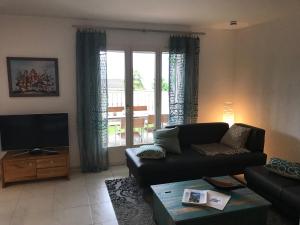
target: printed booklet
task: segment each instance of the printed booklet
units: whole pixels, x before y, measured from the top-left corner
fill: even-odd
[[[190,205],[207,206],[221,210],[223,210],[227,204],[231,197],[231,196],[226,195],[215,191],[207,190],[206,190],[185,189],[184,192],[182,200],[182,204],[186,205]]]

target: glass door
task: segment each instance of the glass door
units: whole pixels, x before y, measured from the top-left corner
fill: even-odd
[[[156,52],[142,52],[134,51],[132,54],[132,68],[133,84],[132,82],[133,90],[133,103],[132,107],[133,113],[133,121],[132,132],[133,144],[136,145],[148,143],[153,143],[153,130],[155,127],[155,122],[156,118],[155,113],[155,88],[156,66]]]
[[[161,104],[160,123],[160,127],[165,127],[169,122],[169,53],[167,52],[163,52],[161,55],[162,59],[161,57]]]
[[[168,122],[169,106],[168,79],[169,75],[168,53],[164,53],[152,51],[111,51],[107,51],[107,75],[108,97],[108,136],[109,142],[108,147],[113,148],[122,148],[149,143],[153,143],[153,132],[155,128],[164,127]]]
[[[125,98],[125,86],[126,82],[125,77],[125,51],[107,51],[107,77],[108,99],[108,147],[126,146],[126,129]]]

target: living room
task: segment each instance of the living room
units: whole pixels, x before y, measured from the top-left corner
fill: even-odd
[[[103,224],[139,224],[122,219],[121,214],[132,215],[128,212],[118,213],[107,187],[106,181],[130,176],[126,161],[125,149],[136,145],[153,143],[154,129],[169,125],[168,121],[163,123],[164,106],[163,93],[159,91],[164,74],[169,78],[169,60],[162,62],[163,54],[169,52],[170,37],[186,37],[200,40],[197,83],[197,123],[233,122],[245,124],[265,130],[262,152],[267,155],[266,164],[272,158],[278,158],[291,162],[300,162],[300,131],[298,126],[300,107],[297,100],[299,92],[299,65],[297,61],[300,54],[298,42],[300,35],[299,14],[300,4],[297,0],[281,1],[209,1],[205,0],[188,2],[174,1],[131,1],[124,3],[120,1],[79,2],[63,1],[39,2],[34,0],[26,1],[0,1],[0,116],[67,113],[70,174],[69,180],[60,179],[20,182],[10,184],[0,190],[0,224]],[[78,91],[82,86],[78,79],[78,64],[83,57],[78,58],[78,32],[106,33],[108,99],[110,88],[109,76],[114,74],[114,67],[122,67],[122,98],[121,103],[111,103],[108,107],[123,107],[122,112],[107,111],[109,119],[118,121],[108,122],[108,144],[113,143],[107,150],[108,169],[95,173],[89,173],[81,167],[85,156],[80,147]],[[13,86],[10,82],[12,73],[9,74],[8,56],[14,61],[23,58],[56,59],[58,84],[56,96],[13,96]],[[135,93],[141,92],[142,97],[148,89],[152,91],[152,99],[150,103],[142,102],[137,106],[147,106],[147,110],[138,112],[126,107],[125,102],[135,107]],[[140,60],[147,54],[152,57],[151,66],[146,68],[153,71],[154,85],[147,85],[148,74],[135,61],[134,53]],[[272,221],[276,224],[299,224],[299,217],[290,219],[282,210],[275,207]],[[140,73],[144,89],[133,87],[135,64]],[[133,127],[135,114],[148,115],[142,127]],[[154,127],[147,124],[150,114],[155,114]],[[121,53],[121,60],[110,57],[110,53]],[[129,126],[124,128],[121,124],[123,116]],[[204,173],[192,179],[199,179],[209,175]],[[293,205],[299,213],[299,200],[295,200],[298,205]],[[217,173],[217,176],[234,175]],[[152,214],[152,209],[147,208],[147,212]],[[80,93],[88,90],[84,86]],[[151,65],[146,60],[143,65]],[[121,119],[115,117],[121,114]],[[7,153],[3,150],[1,156]]]

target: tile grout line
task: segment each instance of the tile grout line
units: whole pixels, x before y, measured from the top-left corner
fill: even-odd
[[[58,218],[57,217],[56,213],[54,207],[55,209],[55,195],[57,191],[57,184],[56,182],[55,187],[53,193],[53,207],[52,211],[53,215],[52,215],[54,220],[58,223],[57,224],[61,225],[61,224]]]
[[[10,225],[12,225],[12,222],[16,212],[17,208],[19,204],[20,199],[23,191],[24,187],[19,188],[21,189],[19,195],[18,195],[16,204],[14,209],[10,217],[9,224]],[[19,185],[18,183],[17,185]]]
[[[86,177],[87,178],[86,174],[84,174],[84,187],[85,187],[88,199],[88,204],[90,216],[92,223],[91,225],[95,224],[94,223],[94,219],[92,213],[91,203],[88,189],[87,185],[87,181]]]
[[[107,170],[108,174],[109,172],[109,176],[107,179],[107,177],[102,178],[104,179],[104,184],[103,186],[106,190],[107,188],[105,182],[105,180],[109,179],[109,178],[114,177],[113,172],[111,170]],[[96,224],[99,225],[103,225],[103,222],[99,223],[101,224],[97,223],[95,222],[97,221],[94,221],[93,215],[91,215],[92,221],[93,222],[92,225]],[[89,196],[89,200],[90,206],[91,214],[93,214],[92,211],[92,205],[90,202],[90,198]],[[111,203],[111,200],[108,201]],[[96,204],[92,204],[94,205],[96,205]],[[85,183],[86,184],[87,186],[87,183]],[[86,180],[84,181],[86,182]],[[102,188],[101,186],[100,188]],[[100,203],[96,203],[98,204]]]

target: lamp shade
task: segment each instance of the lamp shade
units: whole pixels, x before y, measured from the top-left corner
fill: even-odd
[[[232,126],[235,122],[233,107],[233,103],[228,101],[229,102],[224,102],[223,120],[223,121],[229,124],[229,126]]]

